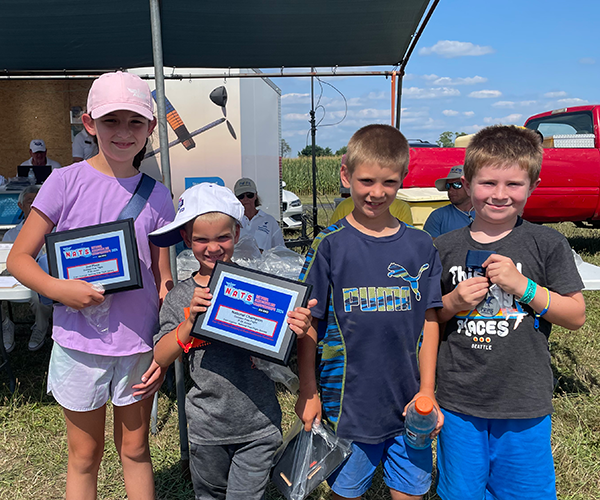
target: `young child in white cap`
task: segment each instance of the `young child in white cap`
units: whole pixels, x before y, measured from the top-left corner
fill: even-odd
[[[261,500],[267,484],[273,456],[281,441],[281,411],[276,396],[274,383],[260,370],[253,367],[250,354],[221,343],[208,343],[190,336],[197,314],[206,311],[212,297],[207,286],[217,260],[230,262],[239,234],[244,208],[231,190],[214,184],[202,183],[186,190],[179,200],[178,211],[174,222],[150,234],[150,239],[156,246],[171,246],[183,239],[201,265],[199,271],[173,288],[167,295],[160,311],[160,331],[155,337],[155,359],[163,367],[167,367],[184,352],[189,354],[190,375],[194,384],[187,395],[186,408],[190,446],[190,466],[196,499]],[[317,301],[311,301],[308,308],[297,308],[287,316],[290,327],[299,337],[305,334],[311,321],[310,309]]]
[[[66,500],[96,498],[98,473],[104,449],[107,402],[111,398],[114,415],[114,439],[121,461],[128,498],[149,500],[155,497],[154,481],[148,440],[152,395],[161,385],[164,375],[153,359],[153,334],[157,329],[159,300],[165,296],[171,276],[167,251],[150,245],[147,234],[173,220],[174,208],[168,188],[156,182],[134,223],[143,288],[119,293],[111,300],[108,332],[101,334],[87,322],[83,314],[67,312],[67,306],[78,310],[104,302],[104,295],[93,288],[91,283],[78,279],[57,279],[44,272],[35,260],[47,234],[53,230],[64,231],[117,220],[143,177],[137,168],[144,155],[146,141],[157,123],[153,115],[153,100],[148,85],[136,75],[117,72],[104,74],[93,82],[88,96],[87,113],[81,117],[86,130],[98,140],[99,154],[90,159],[53,171],[36,196],[32,209],[9,255],[7,265],[10,272],[26,286],[59,303],[54,306],[53,346],[48,375],[48,390],[64,409],[69,453],[66,487]]]

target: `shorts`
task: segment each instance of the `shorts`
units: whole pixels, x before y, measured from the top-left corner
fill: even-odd
[[[282,440],[281,433],[277,431],[266,436],[249,442],[224,445],[200,445],[190,442],[190,459],[189,463],[195,495],[195,500],[261,500],[268,483],[274,455]]]
[[[405,444],[404,436],[397,436],[378,444],[352,443],[352,454],[327,480],[332,490],[341,497],[352,498],[361,496],[370,488],[373,476],[378,465],[382,463],[385,483],[388,487],[397,491],[411,495],[423,495],[429,490],[431,483],[432,461],[432,452],[431,447],[421,450],[414,449]]]
[[[63,408],[73,411],[80,412],[92,411],[105,405],[109,398],[115,406],[126,406],[142,400],[140,396],[134,397],[132,386],[141,382],[141,377],[149,367],[153,358],[152,351],[125,356],[105,356],[86,353],[62,347],[58,343],[54,342],[49,366],[47,390]]]
[[[445,418],[444,424],[438,440],[437,457],[439,477],[437,492],[443,500],[491,500],[495,499],[508,500],[552,500],[556,499],[554,463],[551,448],[551,416],[528,419],[484,419],[442,409]]]

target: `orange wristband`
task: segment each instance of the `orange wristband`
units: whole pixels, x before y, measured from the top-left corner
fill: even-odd
[[[183,321],[177,326],[176,331],[176,340],[179,345],[183,350],[186,353],[188,353],[194,342],[194,338],[187,344],[183,344],[183,342],[179,339],[178,334],[178,333],[180,326],[186,321]]]

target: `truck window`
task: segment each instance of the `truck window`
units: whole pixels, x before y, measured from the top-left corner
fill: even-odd
[[[583,111],[585,112],[569,113],[548,116],[531,120],[526,125],[527,129],[538,130],[545,137],[564,134],[568,135],[581,134],[593,134],[593,120],[591,111]]]

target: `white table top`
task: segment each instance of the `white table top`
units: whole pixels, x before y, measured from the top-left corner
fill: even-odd
[[[5,287],[7,288],[0,287],[0,301],[23,302],[28,302],[35,292],[21,284],[19,284],[13,287]]]
[[[584,290],[600,290],[600,267],[586,262],[581,262],[583,263],[578,263],[577,268],[584,283]]]

